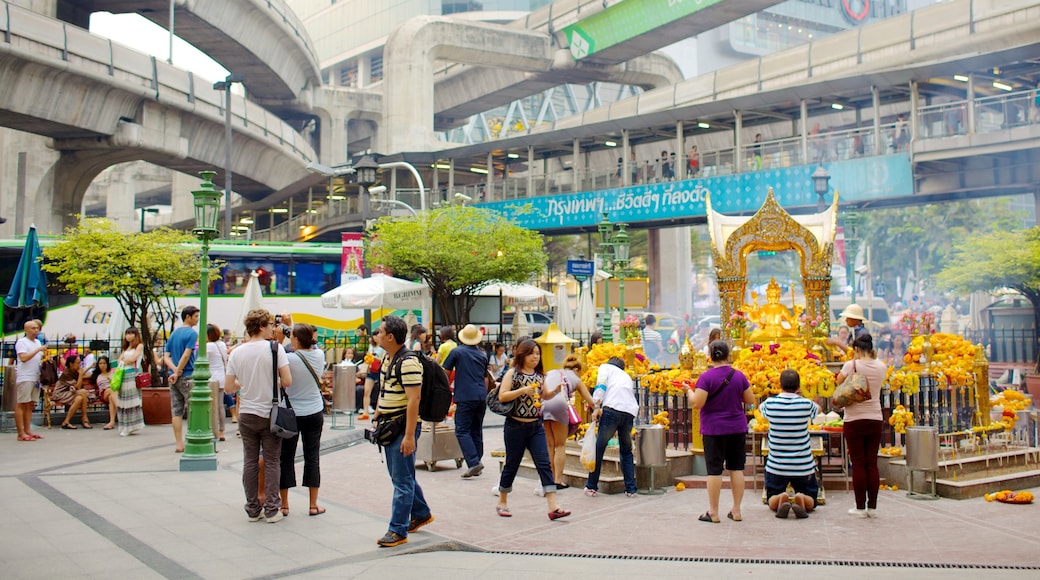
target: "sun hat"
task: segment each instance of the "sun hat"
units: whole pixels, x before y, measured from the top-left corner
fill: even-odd
[[[458,333],[458,337],[461,342],[466,345],[474,346],[480,343],[483,338],[483,332],[477,327],[471,324],[468,324]]]
[[[849,318],[859,320],[867,320],[862,307],[859,304],[851,303],[840,313],[839,318]]]

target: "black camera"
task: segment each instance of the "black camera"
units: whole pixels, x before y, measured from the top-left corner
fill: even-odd
[[[375,432],[373,428],[365,428],[363,434],[365,439],[371,443],[376,444]]]

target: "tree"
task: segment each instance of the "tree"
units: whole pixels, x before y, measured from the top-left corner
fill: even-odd
[[[149,321],[150,313],[160,327],[173,323],[174,317],[172,296],[183,295],[182,289],[200,283],[201,255],[199,249],[188,244],[195,238],[183,232],[162,228],[145,233],[123,233],[112,221],[105,219],[85,219],[76,227],[66,229],[63,241],[45,250],[44,270],[57,275],[58,281],[72,293],[113,296],[131,325],[138,326],[147,352],[152,352],[153,336]]]
[[[988,291],[1004,288],[1010,288],[1022,294],[1032,304],[1034,319],[1034,341],[1036,332],[1040,327],[1040,226],[1013,232],[995,232],[956,244],[952,258],[936,278],[940,284],[961,292]],[[1038,358],[1036,372],[1040,372],[1040,358]]]
[[[542,247],[542,235],[518,226],[501,215],[484,209],[461,206],[449,206],[409,218],[384,216],[378,220],[366,239],[367,258],[371,264],[378,264],[402,275],[420,277],[428,283],[438,308],[449,325],[460,326],[468,323],[469,313],[476,301],[474,293],[487,284],[494,281],[523,283],[543,270],[547,259]]]

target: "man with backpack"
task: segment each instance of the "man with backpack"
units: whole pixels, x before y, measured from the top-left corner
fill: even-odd
[[[397,422],[397,433],[384,448],[387,468],[394,486],[391,516],[388,532],[376,542],[380,547],[393,547],[406,543],[408,534],[432,522],[434,518],[415,476],[415,461],[413,456],[420,433],[419,424],[424,368],[422,361],[404,346],[407,334],[407,324],[398,316],[385,316],[375,333],[376,341],[386,352],[380,366],[380,393],[374,423]]]
[[[469,469],[460,476],[465,479],[479,476],[485,467],[481,462],[483,452],[482,425],[486,410],[487,387],[485,382],[489,360],[488,354],[478,346],[483,338],[482,330],[469,323],[457,335],[462,344],[451,351],[444,363],[444,370],[455,371],[455,383],[454,398],[456,406],[455,419],[455,433]]]

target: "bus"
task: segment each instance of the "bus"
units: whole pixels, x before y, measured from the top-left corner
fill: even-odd
[[[328,309],[322,307],[319,295],[340,285],[342,248],[339,244],[316,243],[239,242],[219,240],[210,244],[210,258],[221,265],[220,275],[210,282],[212,289],[208,298],[207,321],[224,329],[233,329],[241,319],[246,285],[252,272],[258,273],[265,308],[274,313],[291,313],[293,321],[316,325],[320,337],[347,337],[363,322],[364,311]],[[43,335],[53,342],[71,333],[83,341],[93,339],[120,339],[110,335],[110,329],[119,328],[119,322],[125,320],[115,299],[109,296],[79,296],[68,294],[56,281],[56,276],[49,274],[49,308],[33,313],[4,307],[3,332],[4,337],[21,333],[25,321],[30,315],[43,319]],[[7,293],[25,243],[23,239],[0,240],[0,292]],[[174,297],[171,307],[177,314],[186,305],[199,305],[199,294]],[[40,243],[44,249],[57,243],[60,239],[40,237]],[[374,320],[385,313],[371,312]]]

